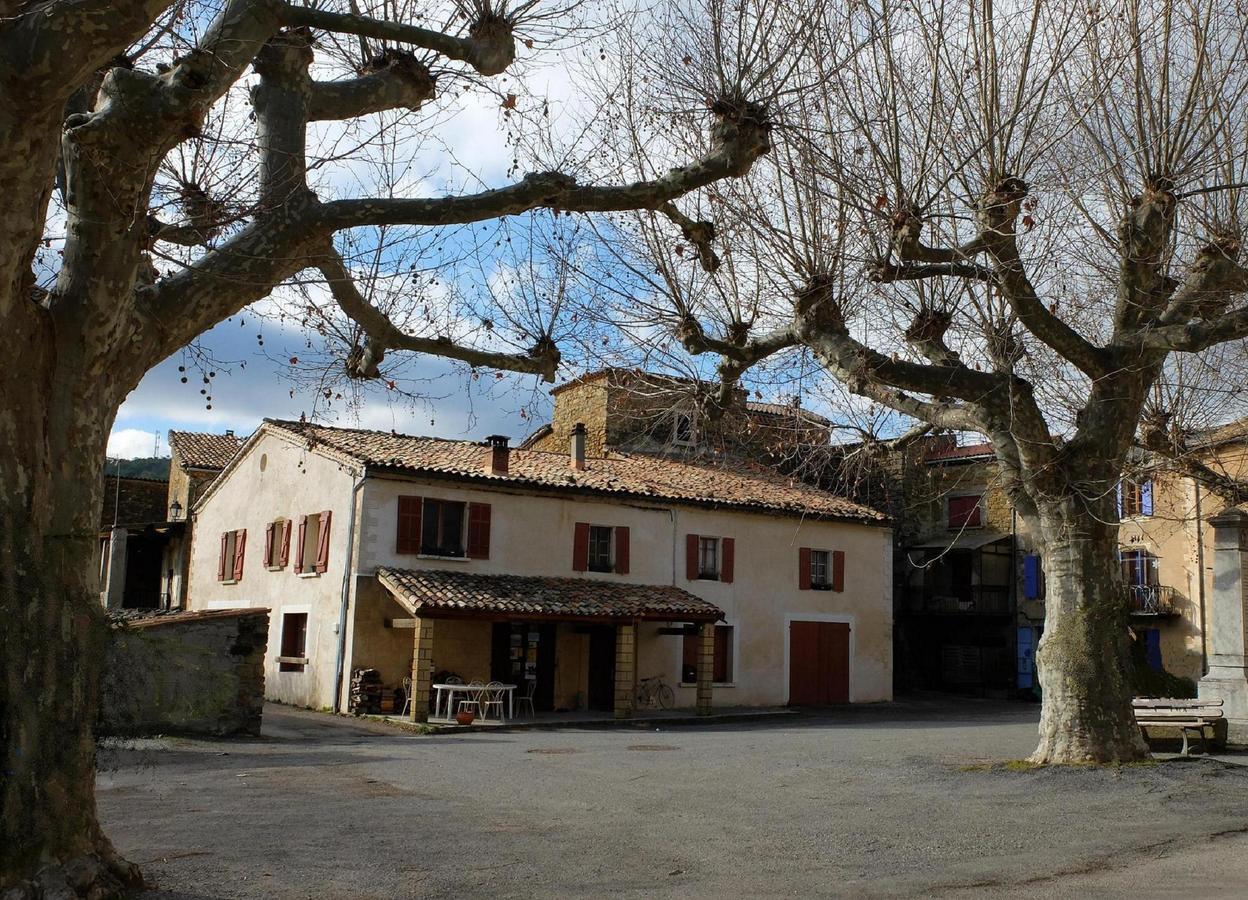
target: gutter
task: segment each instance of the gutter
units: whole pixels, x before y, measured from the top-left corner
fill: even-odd
[[[343,680],[346,646],[346,628],[354,566],[354,552],[357,541],[356,536],[356,514],[359,503],[359,493],[367,481],[366,471],[361,469],[353,488],[348,521],[348,543],[342,584],[340,606],[337,628],[337,648],[335,666],[334,691],[332,709],[335,714],[341,711],[341,691]]]
[[[1201,488],[1199,480],[1192,478],[1195,491],[1195,525],[1196,537],[1198,601],[1200,612],[1201,651],[1202,665],[1202,677],[1208,674],[1208,647],[1206,614],[1205,560],[1203,542]]]

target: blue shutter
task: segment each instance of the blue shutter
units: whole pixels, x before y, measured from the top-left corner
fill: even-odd
[[[1034,680],[1034,629],[1029,626],[1018,627],[1018,635],[1017,646],[1018,650],[1017,663],[1017,689],[1023,690],[1032,688]]]
[[[1123,485],[1121,481],[1116,485],[1116,509],[1118,518],[1121,519],[1123,514]]]
[[[1040,572],[1038,554],[1026,554],[1023,559],[1023,593],[1025,599],[1034,600],[1040,596],[1039,576]]]
[[[1148,666],[1154,671],[1162,671],[1163,667],[1160,643],[1160,631],[1157,629],[1146,629],[1144,631],[1146,658]]]
[[[1141,511],[1142,515],[1149,516],[1153,515],[1153,482],[1149,479],[1144,481],[1140,484],[1141,498]]]

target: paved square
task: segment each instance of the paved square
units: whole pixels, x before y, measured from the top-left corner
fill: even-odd
[[[105,755],[98,793],[102,819],[118,847],[158,882],[164,897],[384,898],[418,896],[680,896],[908,895],[1139,896],[1248,893],[1244,830],[1248,828],[1248,768],[1226,760],[1197,759],[1115,770],[986,770],[976,761],[1023,758],[1035,744],[1035,707],[968,701],[898,704],[888,709],[858,708],[811,718],[707,727],[410,735],[382,725],[271,706],[265,711],[265,738],[243,741],[165,740]]]

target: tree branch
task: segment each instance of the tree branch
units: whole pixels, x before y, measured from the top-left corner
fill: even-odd
[[[342,120],[391,109],[403,108],[415,111],[435,96],[435,82],[426,66],[410,54],[400,51],[388,50],[371,59],[366,72],[357,78],[338,81],[313,83],[309,105],[309,121]]]

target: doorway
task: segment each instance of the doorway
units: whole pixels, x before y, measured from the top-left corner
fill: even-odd
[[[554,710],[556,631],[554,624],[504,622],[493,625],[491,656],[491,679],[516,685],[518,694],[526,693],[530,682],[536,682],[533,698],[535,711],[548,711]]]
[[[588,708],[593,710],[610,712],[614,710],[614,693],[616,638],[616,630],[614,626],[591,626],[589,630],[588,675]]]
[[[850,627],[847,623],[812,621],[792,621],[789,627],[789,704],[815,706],[849,702]]]

